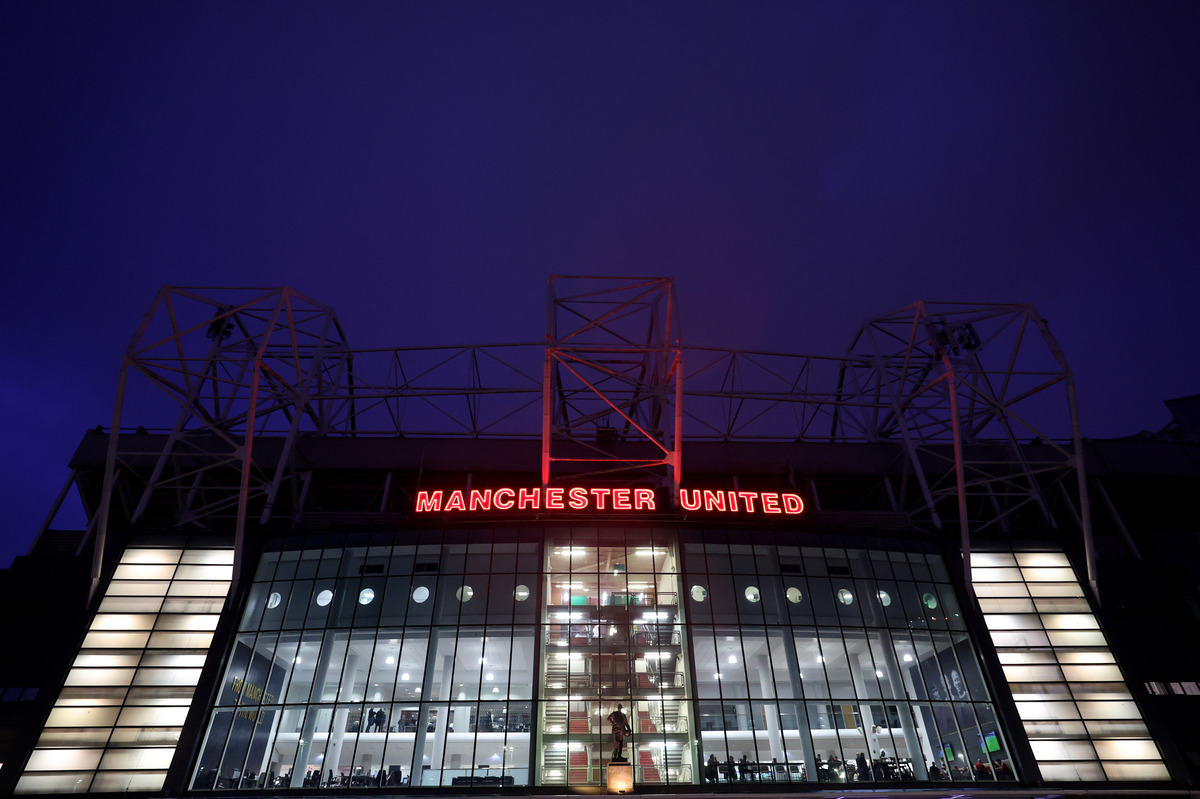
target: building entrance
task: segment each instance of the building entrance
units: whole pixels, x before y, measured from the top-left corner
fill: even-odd
[[[548,785],[602,785],[613,747],[609,715],[621,704],[633,732],[625,741],[625,753],[634,766],[634,782],[645,784],[693,783],[694,779],[690,691],[686,668],[687,652],[680,608],[676,549],[668,544],[652,545],[648,535],[643,545],[631,538],[628,545],[582,545],[574,539],[547,542],[544,599],[539,767],[540,783]]]

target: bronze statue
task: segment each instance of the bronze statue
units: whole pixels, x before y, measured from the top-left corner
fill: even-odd
[[[625,760],[624,753],[624,739],[628,735],[633,733],[626,716],[622,711],[623,706],[619,703],[614,711],[606,717],[611,726],[614,748],[612,756],[612,760]]]

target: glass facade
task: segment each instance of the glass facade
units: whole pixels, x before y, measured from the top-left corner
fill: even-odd
[[[1015,770],[944,565],[935,553],[729,542],[724,531],[683,534],[661,529],[571,528],[407,533],[398,544],[391,535],[280,540],[261,558],[189,783],[193,790],[353,789],[415,786],[602,785],[614,745],[608,717],[620,704],[633,732],[624,745],[638,784],[685,785],[703,782],[869,782],[945,780],[970,781],[1015,778]]]
[[[682,544],[687,590],[688,637],[692,639],[700,753],[705,782],[884,782],[896,780],[1014,780],[1016,773],[941,557],[933,553],[709,542]]]
[[[1168,772],[1066,555],[1059,551],[1037,552],[984,552],[972,554],[972,583],[1043,778],[1052,781],[1169,780]]]
[[[165,547],[135,542],[124,552],[33,753],[14,793],[47,793],[156,791],[162,789],[230,586],[234,550],[197,547]]]
[[[431,534],[416,543],[399,545],[310,538],[263,554],[227,664],[190,785],[203,790],[530,784],[531,740],[541,545],[479,531],[454,537]]]

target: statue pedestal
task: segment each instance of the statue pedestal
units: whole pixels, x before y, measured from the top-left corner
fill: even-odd
[[[607,794],[633,794],[633,766],[631,762],[624,760],[611,760],[606,768],[607,778]]]

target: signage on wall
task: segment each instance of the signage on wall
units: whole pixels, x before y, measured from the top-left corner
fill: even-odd
[[[651,512],[668,503],[661,503],[658,493],[653,488],[574,487],[553,487],[469,489],[418,491],[414,511],[419,514],[545,511],[602,511],[616,513]],[[799,494],[784,492],[696,489],[679,489],[679,507],[684,511],[745,515],[798,515],[804,511],[804,503]]]

